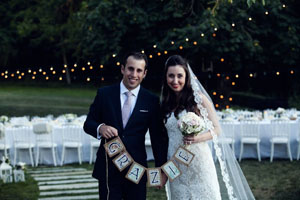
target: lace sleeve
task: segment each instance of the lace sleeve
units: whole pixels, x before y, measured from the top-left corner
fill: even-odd
[[[211,120],[213,124],[214,128],[214,131],[218,136],[221,132],[221,128],[219,122],[218,117],[214,108],[214,106],[210,100],[209,102],[209,100],[205,95],[201,94],[200,93],[202,100],[202,104],[204,108],[206,108],[208,115],[209,120]]]

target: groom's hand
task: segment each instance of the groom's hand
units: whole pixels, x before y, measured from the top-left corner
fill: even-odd
[[[160,189],[164,187],[168,179],[168,177],[166,176],[167,175],[162,172],[161,174],[162,178],[162,185],[157,188]]]
[[[99,130],[99,133],[102,134],[100,135],[106,139],[110,139],[110,138],[118,136],[118,130],[115,128],[111,126],[106,125],[102,125]]]

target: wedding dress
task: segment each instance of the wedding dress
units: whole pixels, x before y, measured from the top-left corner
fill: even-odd
[[[178,127],[176,118],[172,112],[170,116],[167,120],[166,127],[168,134],[169,138],[168,155],[168,159],[172,159],[176,164],[179,168],[182,174],[172,182],[170,182],[170,200],[221,200],[220,188],[219,185],[215,165],[212,156],[211,151],[207,142],[196,143],[186,146],[186,148],[196,155],[188,167],[172,158],[176,151],[179,146],[184,146],[183,141],[183,137],[181,132]],[[187,112],[184,109],[178,116],[179,118]]]

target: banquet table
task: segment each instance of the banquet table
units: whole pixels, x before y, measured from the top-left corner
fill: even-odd
[[[270,140],[272,133],[272,125],[270,121],[259,121],[261,142],[260,145],[260,152],[262,158],[269,158],[271,151],[271,145]],[[300,120],[295,121],[290,121],[286,122],[290,127],[290,138],[291,152],[294,159],[295,159],[297,155],[298,145],[297,138],[299,138],[300,132]],[[89,162],[90,156],[90,152],[91,142],[97,140],[84,132],[81,125],[77,127],[81,130],[82,152],[82,162]],[[61,162],[62,146],[62,133],[63,127],[58,125],[53,127],[53,139],[57,146],[57,152],[56,156],[57,160],[57,164]],[[231,124],[235,127],[235,154],[238,159],[240,152],[241,126],[242,126],[240,122],[236,122]],[[5,138],[6,143],[10,145],[9,156],[13,165],[14,152],[13,143],[12,127],[5,127]],[[47,150],[41,150],[40,153],[40,160],[39,164],[53,165],[53,161],[51,151]],[[288,157],[286,145],[276,145],[274,153],[274,159],[281,158],[288,159]],[[244,146],[244,152],[242,158],[253,158],[257,159],[256,145],[252,145],[250,146]],[[77,151],[72,150],[67,150],[64,164],[78,163],[78,156]],[[146,137],[146,144],[147,160],[153,160],[153,156],[152,151],[149,134],[147,132]],[[16,162],[21,161],[30,164],[30,159],[28,151],[24,151],[19,152],[20,159]],[[31,139],[35,144],[35,134],[31,131]],[[36,149],[34,152],[34,160],[35,162]],[[3,150],[0,154],[3,155]],[[208,142],[211,144],[211,141]]]

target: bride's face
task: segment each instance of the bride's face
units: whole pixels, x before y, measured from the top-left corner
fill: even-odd
[[[177,65],[173,66],[169,66],[167,72],[166,77],[168,86],[176,93],[179,93],[184,88],[186,76],[186,73],[184,69],[181,65]]]

